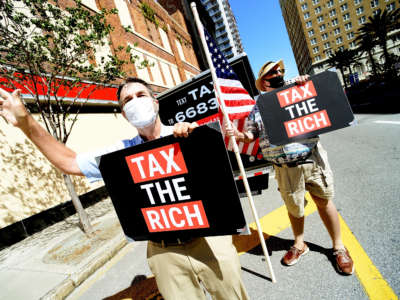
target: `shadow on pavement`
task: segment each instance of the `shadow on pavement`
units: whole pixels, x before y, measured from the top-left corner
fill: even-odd
[[[144,275],[137,275],[132,281],[131,286],[111,296],[105,298],[102,300],[118,300],[125,299],[146,300],[160,300],[164,299],[158,290],[156,282],[154,277],[150,277],[148,278]]]

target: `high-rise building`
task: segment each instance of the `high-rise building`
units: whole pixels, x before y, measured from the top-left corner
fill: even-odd
[[[330,67],[327,62],[331,54],[338,50],[349,49],[356,49],[357,47],[355,40],[357,31],[362,25],[368,21],[368,17],[373,15],[385,9],[392,10],[398,8],[400,2],[392,0],[280,0],[280,5],[297,65],[300,74],[315,74],[326,70]],[[366,78],[370,73],[372,69],[366,54],[360,60],[360,64],[354,68],[353,72],[357,72],[360,79]],[[390,53],[400,54],[400,38],[399,31],[395,31],[391,33],[392,39],[388,44]],[[374,57],[376,61],[383,62],[382,51],[379,47],[375,47],[374,52]],[[347,69],[345,75],[349,75]]]
[[[230,58],[244,52],[241,40],[237,26],[236,20],[233,14],[228,0],[200,0],[204,7],[208,12],[215,24],[215,33],[216,41],[220,50],[226,58]]]

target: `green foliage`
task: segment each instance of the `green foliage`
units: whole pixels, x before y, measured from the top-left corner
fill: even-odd
[[[157,26],[159,26],[159,23],[157,19],[156,20],[156,15],[153,9],[146,3],[142,3],[140,6],[140,8],[144,17],[148,20],[153,23]]]
[[[346,88],[347,88],[347,84],[346,79],[344,75],[344,70],[345,68],[349,68],[351,74],[351,66],[356,63],[359,57],[357,53],[357,50],[353,50],[345,49],[343,50],[338,50],[331,54],[328,60],[328,63],[330,67],[334,67],[339,69],[342,75],[343,80]]]
[[[9,78],[8,85],[12,88],[16,88],[15,82],[22,85],[33,96],[36,109],[41,113],[47,129],[54,137],[65,143],[70,133],[76,117],[68,129],[65,121],[73,106],[82,93],[87,92],[87,86],[83,82],[87,80],[99,83],[98,88],[110,84],[118,78],[124,77],[123,66],[135,60],[132,56],[126,61],[112,54],[106,55],[100,58],[100,62],[95,63],[95,56],[100,46],[109,45],[109,35],[114,28],[106,21],[109,15],[117,13],[116,9],[108,10],[104,9],[96,13],[90,11],[82,5],[80,0],[75,0],[73,5],[62,9],[58,0],[51,1],[43,0],[1,0],[0,5],[0,77]],[[77,91],[76,97],[67,101],[60,95],[59,90],[66,87],[70,90],[64,91],[64,97],[71,90]],[[38,97],[42,88],[46,93],[43,98]],[[120,46],[115,52],[123,51],[124,47]]]
[[[383,50],[383,55],[385,59],[384,67],[382,66],[383,71],[391,76],[395,75],[394,65],[397,59],[397,58],[388,52],[387,43],[389,39],[389,33],[392,31],[400,28],[400,9],[389,11],[386,9],[374,15],[369,17],[367,22],[361,26],[357,33],[359,42],[362,47],[367,49],[371,47],[378,46]]]

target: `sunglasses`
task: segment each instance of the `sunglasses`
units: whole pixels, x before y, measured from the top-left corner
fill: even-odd
[[[286,69],[279,69],[277,70],[272,70],[268,72],[268,75],[273,75],[278,74],[279,71],[280,74],[284,74],[285,70]]]

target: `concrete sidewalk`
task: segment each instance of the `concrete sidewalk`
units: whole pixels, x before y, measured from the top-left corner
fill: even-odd
[[[79,223],[76,214],[12,246],[2,250],[0,254],[0,282],[2,282],[2,289],[0,289],[0,299],[63,299],[90,275],[117,253],[127,242],[121,228],[113,207],[109,198],[108,198],[86,209],[91,219],[96,234],[90,237],[86,236],[79,227]]]

